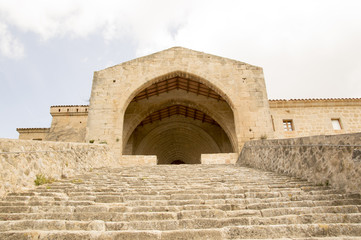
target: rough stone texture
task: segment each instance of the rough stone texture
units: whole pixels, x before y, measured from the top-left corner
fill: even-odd
[[[112,168],[101,168],[50,184],[43,185],[25,192],[12,193],[0,200],[0,240],[16,239],[49,240],[72,239],[168,239],[271,239],[322,239],[326,240],[347,239],[361,239],[361,201],[360,194],[347,194],[325,186],[319,186],[299,179],[260,170],[230,165],[182,165],[137,166]]]
[[[152,105],[147,98],[136,103],[131,103],[134,97],[145,88],[159,81],[172,78],[177,76],[191,79],[204,84],[219,94],[227,102],[226,106],[219,106],[223,111],[216,111],[210,107],[213,103],[208,104],[206,96],[200,101],[192,100],[192,103],[205,111],[217,121],[230,138],[230,141],[235,143],[235,152],[239,152],[244,142],[256,138],[260,138],[262,134],[273,135],[269,107],[262,68],[236,61],[179,47],[175,47],[154,54],[129,61],[94,73],[87,128],[86,140],[94,139],[96,142],[105,141],[110,145],[116,156],[120,157],[127,143],[126,137],[131,135],[129,129],[143,120],[136,113],[132,119],[125,116],[128,107],[133,108],[130,104],[137,105],[148,104],[148,110],[140,112],[146,116],[146,112],[159,110],[171,101],[180,101],[186,105],[187,92],[177,99],[168,99]],[[233,119],[226,116],[233,115]]]
[[[361,163],[360,159],[361,143],[361,132],[354,134],[350,134],[327,136],[317,136],[291,139],[269,140],[262,140],[247,142],[244,146],[236,165],[244,165],[297,177],[322,185],[330,185],[336,188],[348,191],[361,193]]]
[[[40,141],[20,140],[0,139],[0,197],[9,192],[20,191],[24,189],[34,187],[34,181],[38,173],[55,179],[59,179],[63,176],[70,176],[84,172],[93,168],[97,168],[107,166],[119,166],[118,162],[114,160],[109,152],[108,146],[104,145],[100,145],[73,143],[45,142]]]
[[[137,166],[135,165],[144,166],[148,166],[157,165],[157,156],[147,155],[122,155],[121,158],[120,164],[123,166]]]
[[[201,164],[235,164],[237,160],[238,156],[238,154],[236,153],[219,153],[217,154],[202,154],[201,157]]]

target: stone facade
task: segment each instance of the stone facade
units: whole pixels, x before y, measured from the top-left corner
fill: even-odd
[[[66,106],[53,106],[50,110],[53,119],[50,129],[44,130],[19,129],[20,139],[43,139],[52,141],[107,143],[116,158],[120,160],[122,155],[156,155],[158,164],[167,164],[179,161],[187,163],[201,163],[201,154],[216,154],[239,153],[244,143],[250,140],[299,137],[327,134],[352,133],[361,131],[361,99],[317,99],[295,100],[268,100],[262,68],[244,63],[179,47],[175,47],[154,54],[129,61],[94,73],[90,105]]]
[[[34,182],[37,174],[42,174],[47,177],[58,179],[71,176],[85,172],[90,171],[94,168],[109,166],[115,167],[120,166],[118,161],[114,159],[110,153],[108,146],[91,144],[77,143],[48,142],[38,141],[0,139],[0,198],[9,192],[23,191],[25,189],[34,187]]]
[[[127,138],[132,131],[150,112],[160,110],[170,105],[177,104],[195,108],[213,118],[227,134],[230,142],[233,143],[233,151],[239,152],[243,144],[250,139],[259,138],[262,134],[273,135],[269,107],[262,68],[240,62],[179,47],[176,47],[144,57],[136,59],[94,73],[88,120],[86,141],[93,140],[97,142],[105,141],[110,145],[116,156],[121,156],[127,143]],[[177,89],[167,92],[173,94],[162,93],[160,100],[157,96],[136,101],[132,101],[142,90],[174,79],[185,79],[199,83],[198,88],[201,84],[206,86],[208,92],[214,91],[220,98],[215,99],[190,91]],[[173,95],[177,91],[181,91],[180,96]],[[160,154],[168,150],[162,147]],[[182,154],[175,149],[177,156]],[[184,146],[189,143],[183,143],[178,146]],[[197,156],[198,164],[201,156]],[[184,148],[182,152],[188,152]]]
[[[270,100],[270,108],[275,131],[274,138],[291,138],[318,135],[329,135],[350,133],[361,132],[361,99],[308,99],[302,100]],[[283,123],[284,120],[291,120],[293,125],[293,131],[285,131]],[[340,127],[339,129],[333,129],[332,120],[338,122]]]
[[[349,192],[356,192],[361,193],[361,132],[354,134],[350,134],[323,136],[318,136],[290,139],[263,140],[251,141],[246,143],[237,162],[238,165],[244,165],[260,169],[279,173],[307,180],[314,183],[325,186],[331,185],[335,188]]]
[[[19,132],[19,139],[24,140],[33,140],[42,141],[46,139],[49,133],[50,129],[51,128],[19,128],[15,129]]]
[[[88,105],[75,105],[73,106],[52,106],[50,109],[50,114],[53,116],[50,131],[45,140],[50,141],[77,142],[84,142],[86,130],[86,126],[88,117]]]

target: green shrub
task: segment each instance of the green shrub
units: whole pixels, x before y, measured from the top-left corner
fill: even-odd
[[[36,178],[34,181],[35,185],[37,186],[45,184],[52,183],[55,181],[53,178],[44,176],[43,174],[38,174],[37,173]]]

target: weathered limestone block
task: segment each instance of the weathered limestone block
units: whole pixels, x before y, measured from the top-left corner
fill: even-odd
[[[120,162],[122,166],[138,166],[136,165],[143,166],[148,166],[157,165],[157,156],[153,155],[122,155],[121,158]]]
[[[235,164],[237,160],[238,154],[236,153],[218,153],[216,154],[201,154],[201,164]]]

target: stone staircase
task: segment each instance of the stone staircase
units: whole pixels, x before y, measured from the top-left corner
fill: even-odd
[[[89,173],[38,187],[34,190],[22,193],[13,193],[0,200],[0,239],[174,239],[265,239],[269,238],[288,239],[361,239],[361,196],[356,194],[345,194],[327,187],[314,185],[301,180],[253,169],[228,165],[160,165],[151,167],[132,167],[95,169]]]

